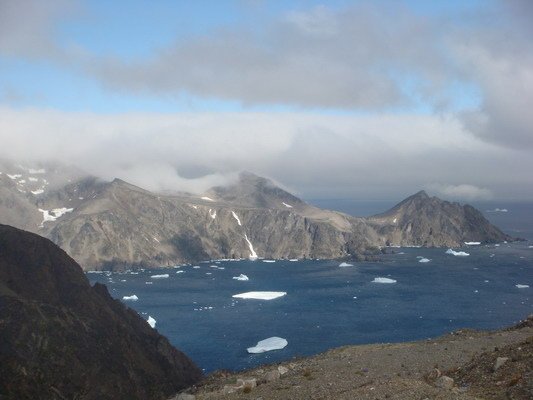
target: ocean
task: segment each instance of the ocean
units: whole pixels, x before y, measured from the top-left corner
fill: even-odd
[[[383,255],[381,262],[359,262],[347,267],[339,267],[339,262],[327,260],[285,261],[212,261],[162,270],[146,270],[136,273],[88,273],[89,280],[106,284],[112,296],[122,300],[124,296],[137,295],[138,301],[123,301],[147,320],[149,315],[156,320],[156,329],[190,357],[206,372],[221,369],[239,370],[294,357],[312,355],[335,347],[352,344],[396,342],[430,338],[462,328],[493,329],[511,325],[533,312],[533,203],[475,203],[476,207],[484,212],[486,217],[509,234],[524,238],[528,241],[484,246],[467,246],[454,250],[467,252],[469,256],[446,255],[446,249],[396,248],[394,254]],[[315,202],[319,206],[361,216],[378,213],[394,205],[383,202],[329,201]],[[283,337],[289,342],[285,349],[250,355],[246,349],[271,336]],[[232,295],[251,291],[280,291],[288,294],[272,300],[236,299]],[[388,278],[395,283],[376,283],[374,278]],[[234,280],[241,273],[249,276],[249,281]],[[167,273],[169,278],[152,278]],[[431,260],[425,263],[419,262],[423,258]]]

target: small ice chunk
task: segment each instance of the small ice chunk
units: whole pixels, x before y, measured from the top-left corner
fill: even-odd
[[[249,279],[250,278],[246,275],[242,274],[238,275],[240,276],[234,277],[232,279],[240,281],[248,281]]]
[[[123,296],[123,300],[126,301],[137,301],[138,299],[138,298],[135,294],[133,295],[127,296]]]
[[[253,347],[247,348],[248,353],[256,354],[274,350],[279,350],[284,348],[288,345],[288,341],[286,339],[278,337],[271,337],[260,341]]]
[[[149,316],[148,315],[147,323],[152,327],[150,328],[155,328],[156,324],[156,320],[153,317]]]
[[[156,275],[151,275],[151,278],[154,279],[162,279],[169,278],[169,274],[158,274]]]
[[[293,206],[284,202],[282,202],[283,205],[288,208],[293,208]]]
[[[264,291],[251,291],[253,292],[249,292],[237,294],[232,296],[234,298],[249,299],[270,300],[278,298],[286,295],[287,293],[286,292]]]
[[[213,202],[214,200],[209,197],[205,196],[201,197],[202,200],[210,201]]]
[[[176,274],[182,273],[186,272],[182,270],[178,270],[177,272],[176,270]]]
[[[471,254],[461,251],[454,251],[453,249],[449,249],[444,253],[447,254],[448,254],[456,256],[468,256]]]
[[[266,260],[262,260],[262,262],[269,263],[275,263],[276,261],[277,260],[264,259]]]
[[[390,284],[398,282],[396,280],[384,277],[377,277],[371,282],[376,283],[381,283]]]
[[[515,286],[520,289],[529,288],[529,285],[523,284],[516,284]]]
[[[464,242],[465,245],[472,246],[479,245],[482,243],[480,242],[476,242],[473,241],[469,242]]]
[[[346,262],[341,262],[343,263],[339,264],[339,267],[350,267],[354,265]]]
[[[289,259],[290,262],[297,262],[300,260],[296,259]]]
[[[422,263],[427,263],[431,261],[431,260],[426,258],[423,258],[419,259],[419,262]]]
[[[200,266],[193,266],[193,269],[200,269]]]

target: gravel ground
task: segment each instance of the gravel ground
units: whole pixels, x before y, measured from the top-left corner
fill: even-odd
[[[495,331],[460,330],[436,339],[414,342],[340,347],[312,357],[291,360],[286,362],[237,373],[216,372],[208,376],[201,385],[187,390],[198,399],[251,399],[255,400],[306,399],[403,399],[407,400],[448,399],[533,399],[532,365],[533,361],[533,316],[512,328]],[[497,358],[507,358],[501,367],[494,371]],[[184,396],[175,399],[188,399]]]

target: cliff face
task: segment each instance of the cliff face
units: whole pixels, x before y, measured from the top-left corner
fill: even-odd
[[[112,399],[121,398],[144,399],[162,399],[199,380],[201,372],[185,355],[171,346],[165,337],[161,336],[134,312],[110,296],[105,286],[98,284],[92,287],[75,261],[48,239],[4,225],[0,225],[0,338],[0,398],[13,399],[31,398],[62,399],[68,398],[91,399]]]
[[[66,185],[55,184],[55,188],[25,188],[30,179],[39,179],[35,184],[47,179],[33,177],[21,171],[18,178],[12,179],[13,175],[0,175],[0,190],[7,192],[0,201],[0,221],[33,231],[51,239],[87,269],[113,268],[118,269],[141,266],[156,267],[209,259],[230,258],[245,258],[256,255],[267,258],[325,258],[364,257],[387,245],[448,246],[459,246],[465,241],[496,242],[512,239],[493,226],[474,208],[444,201],[421,192],[403,201],[386,213],[368,218],[359,218],[336,212],[313,207],[264,178],[245,172],[235,184],[225,187],[214,187],[203,195],[179,194],[167,195],[152,193],[117,179],[112,182],[104,182],[94,178],[73,179]]]

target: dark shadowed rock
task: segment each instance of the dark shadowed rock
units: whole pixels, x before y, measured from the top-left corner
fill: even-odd
[[[138,314],[110,296],[105,286],[100,284],[91,287],[78,264],[48,239],[4,225],[0,225],[0,398],[11,399],[33,398],[38,399],[163,399],[200,380],[201,372],[184,354],[172,347],[166,338],[157,333]]]

